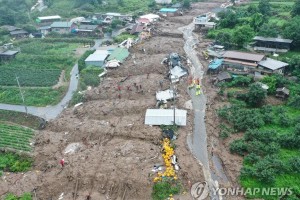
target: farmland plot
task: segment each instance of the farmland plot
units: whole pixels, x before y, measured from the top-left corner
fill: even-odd
[[[63,42],[49,42],[42,40],[33,40],[29,39],[14,43],[15,47],[19,48],[19,52],[13,60],[0,63],[0,103],[13,104],[22,104],[20,93],[16,79],[17,75],[25,97],[25,104],[29,106],[40,106],[53,105],[58,103],[64,95],[67,89],[70,76],[70,71],[76,62],[75,49],[81,45],[77,43]],[[60,83],[58,88],[51,88],[59,82]],[[61,74],[64,75],[63,79],[59,79]]]
[[[17,86],[16,76],[17,77],[19,78],[19,82],[21,86],[32,86],[39,87],[52,86],[56,84],[58,80],[61,73],[61,70],[53,70],[33,69],[26,69],[6,68],[0,68],[0,85],[5,86]]]
[[[8,148],[13,149],[19,151],[23,151],[30,152],[32,149],[31,141],[32,142],[34,136],[34,132],[30,129],[25,128],[17,126],[0,123],[0,149],[6,149]]]

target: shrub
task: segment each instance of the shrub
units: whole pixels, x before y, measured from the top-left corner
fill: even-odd
[[[82,69],[86,68],[86,66],[85,61],[87,57],[95,52],[95,50],[89,50],[87,51],[82,55],[78,61],[78,67],[79,71],[84,70]]]
[[[0,153],[0,170],[12,172],[22,172],[26,171],[31,168],[32,162],[33,162],[31,158],[24,156],[20,156],[16,154],[10,153]]]
[[[244,140],[243,139],[239,139],[234,141],[230,144],[230,151],[231,153],[235,153],[244,156],[247,151],[247,146]]]
[[[289,164],[290,162],[292,172],[300,173],[300,158],[298,157],[293,157],[295,158],[291,158],[289,161]]]
[[[170,196],[172,193],[172,195],[177,194],[179,193],[181,188],[179,184],[177,183],[173,183],[169,181],[165,180],[164,181],[155,183],[153,186],[152,198],[155,200],[164,200]]]
[[[259,161],[261,157],[257,155],[254,153],[249,153],[246,157],[245,155],[244,162],[244,163],[248,164],[252,164],[251,165]]]
[[[81,71],[81,75],[80,77],[82,81],[83,81],[85,85],[89,86],[93,86],[95,87],[99,85],[100,79],[98,75],[103,72],[103,68],[98,67],[94,67],[90,66]]]

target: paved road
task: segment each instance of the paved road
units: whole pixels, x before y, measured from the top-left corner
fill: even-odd
[[[216,186],[215,182],[212,177],[211,171],[209,165],[209,161],[207,147],[207,137],[204,118],[205,116],[206,102],[206,98],[202,90],[202,94],[199,96],[195,96],[195,89],[191,89],[189,92],[192,99],[193,106],[194,112],[194,133],[188,136],[187,141],[189,147],[191,151],[194,155],[201,163],[203,167],[204,177],[205,175],[205,180],[208,184],[210,191],[210,198],[216,200],[220,198],[212,193],[212,189]],[[192,64],[191,70],[191,74],[196,78],[202,80],[204,72],[203,67],[198,58],[194,49],[194,47],[199,41],[196,35],[193,34],[194,26],[193,22],[191,24],[185,27],[181,27],[179,30],[183,32],[183,34],[185,41],[184,49],[188,57]],[[203,181],[202,179],[198,181]]]
[[[66,108],[73,95],[73,94],[77,89],[78,83],[78,79],[76,78],[76,74],[78,74],[78,66],[79,65],[75,64],[71,72],[71,76],[68,90],[61,102],[54,106],[41,107],[27,106],[28,112],[29,114],[44,118],[45,119],[49,120],[54,119]],[[9,110],[22,112],[26,112],[24,106],[20,105],[0,104],[0,109],[5,110]]]

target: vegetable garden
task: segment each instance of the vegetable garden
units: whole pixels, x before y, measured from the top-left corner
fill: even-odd
[[[0,123],[0,136],[1,134],[0,141],[0,148],[7,149],[5,148],[10,148],[19,151],[24,151],[29,152],[32,150],[32,146],[30,144],[34,136],[34,132],[30,129],[25,128],[17,126]]]
[[[19,82],[21,86],[38,86],[36,87],[52,86],[56,84],[58,80],[61,73],[61,70],[56,70],[36,69],[27,69],[7,68],[0,68],[0,85],[7,86],[15,86],[17,85],[16,76],[19,78]]]
[[[19,48],[19,52],[13,60],[0,63],[0,86],[6,86],[1,88],[0,89],[0,103],[15,104],[22,104],[22,100],[19,91],[16,76],[19,78],[19,81],[25,96],[25,104],[29,106],[41,106],[52,105],[58,103],[65,93],[67,88],[67,84],[63,84],[60,88],[54,89],[50,88],[59,82],[59,78],[63,69],[65,72],[65,79],[68,80],[70,76],[70,72],[76,61],[74,50],[80,45],[78,42],[67,41],[65,42],[61,41],[37,40],[27,39],[25,40],[18,41],[13,45]],[[35,87],[33,88],[25,88],[27,87]],[[42,88],[35,88],[37,87],[44,87]]]

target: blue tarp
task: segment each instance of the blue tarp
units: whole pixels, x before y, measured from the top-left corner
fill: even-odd
[[[223,59],[216,59],[212,61],[209,65],[209,69],[213,69],[214,70],[218,68],[222,65]]]

